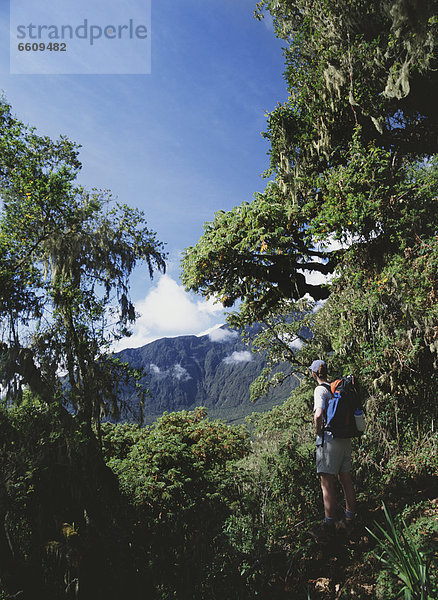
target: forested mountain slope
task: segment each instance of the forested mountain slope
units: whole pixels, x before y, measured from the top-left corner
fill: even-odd
[[[285,383],[254,403],[250,401],[250,385],[259,376],[266,364],[266,360],[263,354],[252,352],[250,347],[244,343],[239,333],[225,326],[199,337],[195,336],[183,336],[159,339],[140,348],[122,350],[117,356],[124,362],[128,362],[131,367],[143,370],[145,374],[140,383],[149,393],[144,400],[144,421],[149,423],[164,412],[193,409],[205,405],[211,418],[221,418],[228,422],[239,420],[250,413],[269,409],[285,400],[299,381],[294,377],[290,377]],[[130,420],[138,416],[139,408],[139,393],[131,390],[125,392],[126,408],[122,413],[123,420]],[[277,371],[290,372],[290,366],[284,363],[277,366]]]

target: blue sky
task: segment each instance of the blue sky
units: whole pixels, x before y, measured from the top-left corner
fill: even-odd
[[[199,240],[205,221],[211,220],[218,209],[226,210],[251,199],[254,192],[263,190],[267,182],[260,175],[268,166],[268,145],[261,135],[266,123],[264,113],[288,97],[283,76],[283,60],[280,41],[276,39],[270,21],[257,22],[253,15],[256,0],[152,0],[151,40],[152,64],[150,75],[9,75],[9,14],[6,6],[2,5],[0,56],[1,88],[19,119],[37,127],[38,132],[56,138],[61,133],[82,145],[81,158],[83,165],[80,182],[89,188],[110,189],[117,199],[144,210],[149,225],[166,245],[169,255],[167,275],[149,280],[145,269],[137,271],[132,282],[132,294],[142,315],[132,337],[124,346],[139,346],[158,337],[201,332],[224,320],[222,308],[184,292],[179,281],[181,251]],[[137,5],[146,0],[130,0],[123,5]]]

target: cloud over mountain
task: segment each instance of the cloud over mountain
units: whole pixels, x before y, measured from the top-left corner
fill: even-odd
[[[136,310],[139,316],[133,328],[133,334],[129,337],[122,340],[116,345],[115,350],[119,351],[125,348],[131,348],[140,347],[157,339],[191,334],[195,335],[219,325],[224,321],[223,306],[212,299],[205,301],[196,299],[194,295],[186,292],[183,287],[168,275],[162,275],[155,286],[150,290],[144,299],[135,303]],[[227,337],[228,333],[215,333],[211,331],[213,341],[219,341],[221,334]]]
[[[235,364],[251,362],[253,360],[253,356],[251,352],[246,350],[244,351],[235,351],[230,355],[223,359],[224,364]]]

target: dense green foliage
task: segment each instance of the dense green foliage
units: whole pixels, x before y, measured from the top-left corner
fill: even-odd
[[[392,183],[400,180],[399,170],[410,159],[432,154],[437,148],[437,117],[432,95],[437,86],[435,71],[436,18],[433,2],[404,2],[397,0],[382,2],[345,1],[267,0],[260,3],[260,10],[267,8],[273,14],[277,35],[285,40],[286,77],[290,99],[269,114],[267,136],[271,144],[271,163],[269,173],[276,175],[276,181],[254,200],[225,214],[219,213],[196,246],[187,250],[184,260],[186,285],[207,295],[216,294],[228,306],[240,297],[245,308],[249,305],[255,319],[260,317],[268,300],[268,308],[283,298],[299,298],[308,290],[297,263],[308,263],[311,256],[326,257],[325,265],[310,264],[307,269],[327,272],[338,257],[328,249],[320,254],[314,243],[322,229],[325,238],[357,234],[356,211],[335,199],[342,213],[335,226],[313,227],[324,222],[334,203],[327,202],[322,184],[327,177],[333,182],[333,168],[344,170],[338,180],[345,180],[351,191],[349,199],[357,204],[361,221],[368,214],[367,228],[360,227],[360,236],[375,233],[377,211],[368,207],[375,198],[385,209],[393,196]],[[376,178],[375,155],[383,152],[389,154],[388,168]],[[362,162],[351,160],[350,145],[354,137],[362,150]],[[347,173],[358,177],[354,194]],[[314,298],[323,297],[325,291],[319,290]],[[364,192],[368,200],[362,208]]]
[[[120,315],[109,323],[113,336],[122,333],[135,316],[128,292],[128,278],[138,260],[145,260],[150,270],[164,268],[162,248],[140,214],[125,207],[109,207],[106,194],[85,192],[74,183],[80,166],[76,146],[64,138],[55,143],[23,126],[2,102],[0,125],[0,177],[3,206],[0,223],[0,311],[2,330],[0,365],[5,401],[0,414],[0,598],[82,599],[221,600],[333,598],[394,599],[423,581],[430,597],[438,597],[437,524],[438,439],[437,434],[437,199],[438,195],[437,126],[436,17],[432,0],[316,0],[261,0],[256,15],[271,11],[277,33],[284,41],[289,100],[269,114],[266,135],[271,144],[269,175],[275,179],[251,202],[217,214],[196,246],[185,251],[184,278],[186,286],[207,296],[216,294],[226,306],[241,302],[229,321],[240,329],[262,321],[253,345],[268,354],[268,366],[254,386],[255,397],[284,378],[270,369],[287,360],[302,383],[287,402],[265,414],[252,416],[247,429],[209,420],[204,410],[166,414],[150,427],[105,424],[93,431],[110,399],[119,401],[114,385],[115,371],[131,374],[107,357],[108,309],[114,294]],[[312,382],[303,375],[315,357],[329,358],[330,376],[354,371],[367,409],[368,428],[354,444],[354,468],[359,495],[359,520],[350,539],[338,533],[334,547],[318,549],[306,534],[323,509],[313,463]],[[403,546],[416,565],[414,579],[404,580],[401,554],[390,553]],[[385,524],[382,499],[396,516],[388,537],[372,523]],[[386,567],[383,571],[365,526],[377,533]],[[68,387],[59,382],[59,368],[68,373]],[[66,403],[75,409],[74,416],[63,408]]]
[[[400,408],[405,418],[415,412],[418,423],[425,425],[424,434],[437,414],[432,390],[436,387],[436,335],[438,168],[433,154],[437,149],[437,110],[425,89],[436,89],[436,19],[433,2],[362,2],[287,0],[259,3],[259,19],[267,8],[272,14],[278,36],[285,40],[286,78],[290,99],[269,114],[267,136],[271,144],[270,174],[276,177],[252,202],[216,215],[195,247],[187,249],[183,263],[186,286],[206,295],[217,294],[226,305],[242,300],[229,322],[238,327],[262,320],[266,326],[254,345],[271,353],[271,365],[286,358],[304,372],[313,356],[331,357],[334,374],[352,369],[362,382],[375,415]],[[263,393],[272,382],[267,370],[255,385],[254,394]],[[309,343],[299,334],[305,324],[314,335]],[[314,301],[329,297],[322,309],[308,301],[309,293]],[[297,354],[295,339],[305,344]],[[393,426],[381,434],[394,436]],[[411,421],[402,420],[411,431]]]
[[[330,265],[318,263],[314,259],[325,255],[310,247],[306,241],[307,236],[304,226],[304,221],[294,207],[285,208],[281,193],[277,185],[271,183],[263,194],[258,194],[252,203],[245,203],[228,212],[217,212],[214,222],[206,224],[204,234],[196,246],[185,251],[183,281],[195,291],[208,296],[212,293],[217,294],[224,306],[232,306],[237,299],[244,299],[244,307],[253,313],[253,322],[263,317],[269,309],[283,297],[299,299],[307,292],[319,299],[327,296],[324,291],[306,282],[303,274],[296,269],[311,269],[324,273],[330,272]]]
[[[2,525],[0,532],[0,593],[4,591],[6,598],[20,592],[21,597],[38,599],[119,597],[130,583],[122,582],[122,577],[135,575],[129,566],[129,548],[124,539],[123,514],[116,478],[103,462],[96,439],[90,438],[88,428],[82,427],[67,413],[55,404],[48,406],[32,401],[28,395],[20,408],[1,409],[0,416],[2,439],[0,449],[0,517]]]
[[[437,149],[437,117],[435,104],[431,96],[438,87],[435,73],[437,34],[436,6],[433,0],[316,0],[262,0],[259,4],[259,18],[267,8],[273,17],[277,35],[285,41],[286,76],[290,98],[284,105],[280,105],[269,115],[267,136],[271,143],[271,170],[279,174],[285,193],[300,204],[309,194],[314,176],[339,163],[346,164],[343,155],[355,130],[360,125],[365,146],[375,141],[397,158],[434,154]],[[320,195],[319,205],[325,201]]]
[[[139,261],[146,261],[151,277],[155,268],[164,269],[164,257],[161,245],[147,227],[142,213],[126,206],[111,205],[109,193],[87,192],[75,182],[80,169],[77,145],[62,137],[57,142],[38,135],[15,118],[4,100],[0,104],[0,190],[3,203],[0,218],[0,256],[1,378],[8,390],[10,400],[16,401],[24,384],[47,401],[65,402],[75,407],[85,422],[99,421],[103,410],[118,409],[115,391],[116,373],[130,375],[107,357],[108,347],[114,337],[126,334],[129,326],[135,319],[135,310],[129,298],[129,277]],[[66,371],[68,380],[68,395],[59,378],[59,370]]]
[[[118,386],[130,384],[139,374],[109,355],[109,344],[119,336],[125,334],[135,319],[135,311],[129,296],[129,276],[139,261],[146,262],[149,273],[165,267],[162,245],[148,228],[142,212],[111,203],[108,192],[86,192],[76,181],[81,165],[78,159],[78,146],[63,137],[56,141],[40,136],[13,116],[9,105],[3,99],[0,103],[0,192],[2,203],[0,218],[0,372],[2,399],[1,425],[2,439],[0,510],[0,579],[2,591],[30,598],[105,597],[121,597],[122,578],[116,568],[110,569],[112,560],[123,570],[129,557],[129,549],[120,542],[116,515],[120,505],[116,478],[105,465],[92,426],[99,425],[103,413],[111,412],[117,416],[120,409]],[[73,419],[66,407],[76,412]]]
[[[402,518],[402,531],[398,530],[384,504],[383,506],[387,524],[386,529],[377,524],[380,536],[370,531],[370,534],[377,540],[379,549],[384,551],[379,558],[388,568],[390,572],[404,584],[402,591],[405,600],[434,600],[429,593],[431,589],[428,560],[424,553],[417,546],[411,533],[404,520]]]
[[[165,414],[151,428],[139,429],[135,426],[105,426],[104,451],[109,466],[118,475],[122,492],[127,496],[135,512],[135,522],[132,533],[133,544],[141,554],[143,562],[142,569],[148,568],[151,587],[159,598],[174,598],[213,597],[209,591],[216,578],[225,587],[228,576],[215,566],[215,561],[221,558],[222,549],[225,545],[222,528],[236,498],[236,491],[231,463],[245,455],[249,449],[247,434],[243,428],[229,428],[221,422],[208,421],[202,408],[192,412]]]
[[[268,599],[305,598],[306,581],[334,569],[329,555],[319,566],[315,547],[305,533],[322,509],[318,482],[314,474],[312,433],[309,414],[297,396],[269,413],[252,417],[252,443],[244,427],[230,427],[207,418],[204,410],[167,414],[149,428],[125,424],[102,426],[103,455],[85,427],[54,405],[47,407],[27,396],[21,407],[1,411],[2,443],[0,461],[1,490],[0,507],[2,512],[0,590],[12,594],[22,590],[24,598],[96,598],[117,599],[127,594],[133,599],[206,598],[245,600],[256,596]],[[427,561],[433,559],[438,531],[436,506],[418,493],[419,480],[425,494],[438,474],[436,462],[437,439],[417,450],[416,464],[408,464],[412,454],[379,468],[375,482],[361,464],[363,455],[372,458],[366,436],[357,449],[358,477],[367,479],[368,487],[361,486],[361,519],[370,511],[369,527],[377,515],[374,511],[383,497],[389,497],[393,507],[400,501],[415,544]],[[341,538],[335,553],[335,560],[378,565],[373,557],[363,558],[372,546],[362,538],[350,547]],[[379,577],[378,587],[372,574],[367,581],[378,595],[358,595],[363,598],[388,598],[387,591],[401,588],[396,579]],[[436,563],[429,564],[430,594],[436,591],[437,577]],[[360,584],[340,574],[339,580],[360,594]],[[299,392],[308,397],[310,389]]]

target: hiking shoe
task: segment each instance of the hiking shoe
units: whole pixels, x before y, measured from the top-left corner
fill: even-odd
[[[334,524],[329,524],[325,521],[323,521],[315,525],[308,530],[308,532],[317,542],[322,543],[327,543],[334,539],[336,532],[336,528]]]

